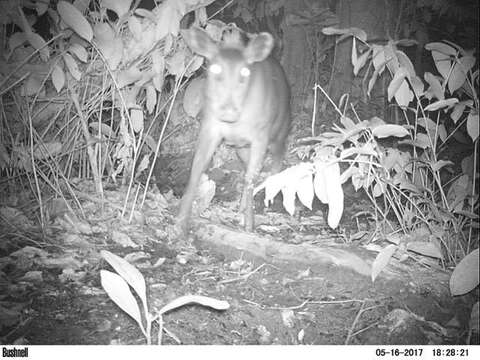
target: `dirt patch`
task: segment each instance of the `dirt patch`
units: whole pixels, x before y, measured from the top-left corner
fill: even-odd
[[[2,250],[2,308],[11,310],[9,320],[1,327],[3,343],[57,344],[145,344],[145,339],[135,322],[106,295],[100,283],[99,270],[111,268],[99,255],[100,250],[106,249],[120,256],[127,256],[146,278],[149,309],[153,313],[172,300],[187,294],[198,294],[229,302],[230,308],[225,311],[217,311],[197,305],[184,306],[165,315],[163,344],[462,344],[466,342],[470,311],[476,295],[452,299],[448,289],[449,273],[437,267],[429,268],[411,260],[401,263],[395,259],[374,283],[366,273],[376,254],[361,247],[359,243],[346,243],[341,232],[334,232],[325,227],[320,210],[309,217],[295,217],[273,212],[257,215],[257,233],[248,234],[239,230],[236,204],[225,206],[212,205],[207,213],[210,219],[195,220],[189,241],[179,241],[173,237],[172,228],[175,219],[164,202],[174,204],[175,198],[162,199],[160,194],[150,194],[146,203],[146,210],[129,224],[115,217],[121,207],[126,189],[107,190],[104,203],[90,195],[82,199],[89,221],[68,227],[64,216],[57,218],[55,224],[62,229],[50,235],[50,243],[26,243],[13,235]],[[121,241],[132,241],[128,247],[118,246]]]

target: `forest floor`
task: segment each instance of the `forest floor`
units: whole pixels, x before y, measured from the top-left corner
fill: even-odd
[[[163,316],[163,344],[465,344],[471,307],[475,300],[474,296],[451,297],[448,284],[451,269],[444,269],[436,262],[413,256],[404,261],[394,258],[373,283],[369,272],[378,250],[387,244],[385,239],[370,239],[375,223],[362,223],[354,215],[369,206],[359,197],[348,200],[339,231],[328,229],[321,210],[303,211],[293,217],[279,210],[257,211],[255,233],[248,234],[242,231],[237,219],[236,185],[228,184],[218,187],[217,196],[201,219],[195,214],[189,239],[177,240],[174,235],[175,210],[179,200],[171,194],[148,193],[142,212],[134,212],[131,219],[119,220],[128,188],[119,186],[105,189],[104,200],[97,198],[91,182],[79,181],[75,186],[86,220],[75,217],[60,200],[52,200],[47,215],[51,223],[42,236],[30,219],[32,208],[21,195],[10,196],[10,206],[2,206],[0,221],[2,232],[0,267],[1,277],[0,290],[0,335],[2,344],[145,344],[146,340],[135,321],[107,296],[100,283],[100,269],[112,269],[101,257],[100,250],[106,250],[125,258],[139,269],[145,278],[150,312],[154,313],[171,301],[188,294],[201,295],[228,302],[230,308],[221,311],[198,305],[187,305],[169,312]],[[363,229],[365,236],[354,240],[350,235]],[[157,337],[159,323],[155,323],[152,332]]]

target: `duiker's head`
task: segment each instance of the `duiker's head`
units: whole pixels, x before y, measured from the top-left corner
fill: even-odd
[[[263,61],[269,56],[274,44],[273,37],[268,33],[261,33],[255,37],[245,46],[239,43],[226,45],[220,45],[214,42],[204,30],[197,28],[182,31],[182,35],[187,43],[194,52],[206,58],[208,63],[208,68],[206,94],[206,105],[209,111],[220,120],[227,122],[233,122],[237,121],[250,85],[252,74],[252,64]]]

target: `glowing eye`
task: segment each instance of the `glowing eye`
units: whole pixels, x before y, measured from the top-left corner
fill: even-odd
[[[222,71],[222,67],[218,64],[215,63],[215,64],[210,65],[209,70],[211,73],[217,75],[221,73]]]
[[[243,77],[247,77],[250,76],[250,71],[247,67],[243,67],[240,71],[240,75]]]

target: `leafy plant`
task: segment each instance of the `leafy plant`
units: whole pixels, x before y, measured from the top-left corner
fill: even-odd
[[[73,178],[93,176],[97,192],[103,192],[103,178],[115,180],[122,174],[121,181],[130,183],[124,211],[135,179],[144,170],[149,169],[149,181],[153,168],[150,160],[157,157],[161,144],[167,135],[166,129],[172,114],[174,101],[188,76],[201,66],[203,59],[192,54],[179,35],[180,21],[186,13],[196,11],[195,23],[204,25],[207,21],[205,7],[215,0],[165,0],[152,10],[138,8],[138,3],[130,0],[87,2],[62,0],[57,2],[3,1],[0,19],[2,39],[6,39],[8,52],[0,64],[2,79],[0,86],[1,100],[0,171],[15,180],[26,177],[36,193],[43,223],[45,222],[42,196],[49,193],[59,197],[76,199],[76,206],[81,207],[68,181]],[[49,25],[36,27],[32,25],[40,19]]]
[[[161,346],[163,332],[167,330],[163,326],[163,315],[168,312],[176,309],[188,304],[197,304],[217,310],[227,310],[230,303],[203,296],[195,295],[182,296],[176,299],[164,306],[154,314],[151,314],[148,309],[145,280],[142,274],[132,265],[125,260],[110,252],[102,250],[101,255],[118,273],[114,273],[106,270],[100,270],[101,283],[110,298],[124,311],[136,321],[146,339],[147,344],[152,344],[152,325],[156,320],[159,325],[157,344]],[[134,289],[134,293],[140,300],[140,306],[130,289]]]
[[[343,211],[343,191],[340,185],[350,179],[356,191],[362,189],[374,207],[377,224],[385,223],[393,235],[401,231],[406,235],[402,237],[383,234],[385,227],[377,226],[378,236],[394,243],[381,251],[371,269],[373,281],[395,254],[402,260],[416,253],[454,264],[479,245],[475,235],[478,228],[478,194],[475,190],[478,141],[478,70],[473,70],[476,60],[470,53],[451,43],[429,43],[425,48],[430,51],[440,75],[424,74],[424,80],[430,86],[426,90],[423,81],[417,76],[410,60],[398,47],[412,45],[410,40],[389,41],[384,45],[368,44],[366,32],[356,28],[345,29],[323,28],[326,35],[339,35],[339,41],[352,36],[352,62],[355,75],[363,71],[367,94],[371,92],[379,76],[387,70],[391,77],[388,89],[388,101],[395,101],[404,115],[405,125],[388,124],[377,116],[367,120],[356,117],[355,121],[347,116],[345,96],[338,107],[332,102],[340,118],[340,125],[334,125],[332,131],[305,139],[297,151],[301,158],[311,160],[267,179],[257,190],[265,188],[267,205],[278,192],[282,190],[285,208],[293,214],[296,194],[303,204],[310,209],[314,194],[324,203],[329,205],[328,223],[333,229],[337,226]],[[473,142],[474,152],[462,162],[462,174],[451,177],[453,162],[442,158],[449,139],[464,127]],[[448,134],[443,114],[448,112],[456,127]],[[397,138],[398,146],[392,147],[381,141],[386,138]],[[328,96],[320,86],[315,87]],[[473,161],[473,168],[466,165]]]

